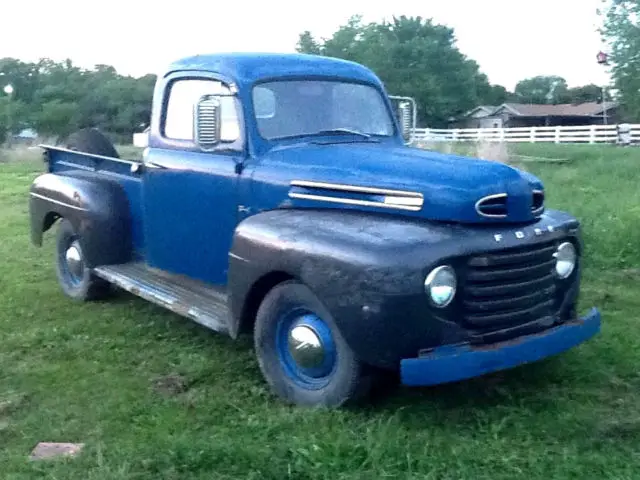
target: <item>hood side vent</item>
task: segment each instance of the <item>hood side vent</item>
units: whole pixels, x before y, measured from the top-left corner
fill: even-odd
[[[378,207],[390,209],[414,211],[419,211],[423,208],[424,199],[421,193],[415,192],[363,186],[299,180],[295,180],[290,183],[289,197],[295,199],[310,200],[331,203],[372,207]]]
[[[507,193],[501,193],[487,196],[482,198],[476,202],[475,207],[477,213],[481,216],[487,218],[507,218]]]
[[[535,217],[541,215],[544,211],[544,192],[541,190],[534,190],[532,197],[532,213]]]

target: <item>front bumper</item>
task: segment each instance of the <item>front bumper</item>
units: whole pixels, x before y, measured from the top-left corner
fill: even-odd
[[[596,335],[600,331],[601,319],[600,312],[593,307],[587,315],[542,332],[494,344],[481,346],[459,345],[439,347],[423,356],[401,360],[400,366],[401,384],[409,386],[419,386],[434,385],[462,380],[536,361],[566,351]]]

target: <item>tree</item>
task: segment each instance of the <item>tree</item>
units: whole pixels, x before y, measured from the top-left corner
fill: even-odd
[[[486,76],[486,75],[480,73],[477,82],[478,87],[477,92],[478,97],[482,99],[482,103],[487,105],[498,106],[510,100],[512,95],[503,85],[490,85]]]
[[[299,40],[296,46],[296,50],[299,52],[302,52],[310,54],[321,54],[321,48],[319,44],[315,40],[312,35],[310,31],[305,31],[299,35]]]
[[[609,44],[610,53],[609,58],[611,65],[611,73],[615,86],[619,93],[619,99],[622,112],[630,121],[640,121],[640,0],[609,0],[606,7],[601,13],[604,18],[603,26],[601,33],[604,39]]]
[[[34,124],[35,129],[41,134],[59,136],[66,136],[78,128],[78,104],[71,102],[66,102],[63,100],[52,100],[43,104],[35,119]]]
[[[15,88],[10,102],[0,89],[0,134],[6,129],[7,119],[11,119],[12,130],[17,131],[22,128],[33,127],[41,134],[63,136],[80,127],[98,127],[110,134],[123,138],[131,138],[132,132],[136,131],[141,123],[149,123],[153,93],[156,77],[152,75],[136,78],[121,75],[110,65],[97,65],[92,69],[79,68],[69,60],[57,62],[44,58],[35,63],[25,63],[13,58],[0,59],[0,88],[10,82]]]
[[[570,98],[570,102],[575,104],[589,102],[603,102],[602,95],[603,97],[602,87],[594,84],[586,85],[569,89],[568,93]],[[611,101],[612,97],[609,91],[606,91],[605,97],[606,101]]]
[[[514,93],[517,101],[521,103],[542,104],[555,104],[568,103],[570,99],[567,83],[564,78],[557,76],[537,76],[531,78],[525,79],[517,83]]]
[[[505,89],[490,85],[485,75],[481,74],[478,64],[464,56],[457,48],[453,29],[419,17],[394,17],[391,21],[363,24],[361,16],[353,16],[329,38],[318,42],[308,31],[300,34],[297,48],[299,52],[320,54],[355,61],[369,67],[380,77],[390,94],[414,96],[418,105],[418,116],[420,123],[431,126],[446,126],[450,118],[461,114],[482,103],[501,103]]]

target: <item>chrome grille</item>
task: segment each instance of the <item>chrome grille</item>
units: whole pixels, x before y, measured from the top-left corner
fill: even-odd
[[[463,315],[465,322],[474,327],[483,328],[510,326],[526,323],[552,316],[554,312],[556,287],[554,271],[556,243],[549,242],[532,246],[473,256],[468,259],[466,278],[462,289]]]

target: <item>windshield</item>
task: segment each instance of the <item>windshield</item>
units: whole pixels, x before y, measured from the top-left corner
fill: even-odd
[[[354,83],[335,81],[302,80],[298,81],[276,81],[261,84],[253,88],[253,100],[258,130],[265,139],[274,139],[307,135],[336,133],[341,134],[347,133],[384,136],[392,136],[394,132],[394,125],[381,93],[372,86]]]

